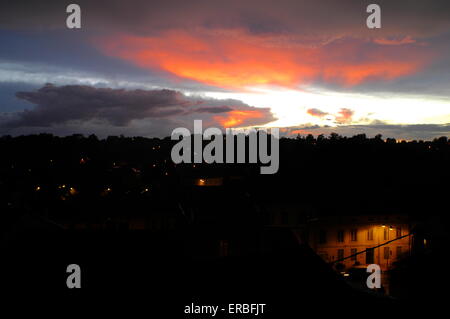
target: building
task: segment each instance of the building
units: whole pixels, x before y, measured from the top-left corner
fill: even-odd
[[[355,266],[373,264],[379,264],[383,272],[389,270],[393,262],[410,253],[411,249],[412,239],[409,235],[411,228],[407,216],[403,215],[381,215],[377,216],[369,215],[364,216],[345,216],[321,217],[309,222],[305,228],[303,236],[313,250],[327,262],[336,264],[340,264],[340,269],[348,269]]]

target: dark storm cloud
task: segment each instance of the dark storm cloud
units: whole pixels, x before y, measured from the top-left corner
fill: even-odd
[[[181,93],[169,90],[163,90],[147,91],[141,90],[127,91],[118,89],[98,88],[87,86],[71,85],[58,87],[48,84],[36,91],[15,93],[18,98],[37,105],[34,109],[21,112],[17,120],[10,122],[10,126],[47,126],[58,123],[62,123],[72,120],[86,121],[94,118],[105,119],[114,125],[127,125],[131,120],[144,117],[159,117],[182,113],[182,107],[188,104],[183,98]]]
[[[252,110],[261,114],[257,124],[266,123],[275,120],[268,109],[254,108],[236,100],[222,100],[193,96],[188,96],[178,91],[165,89],[159,90],[130,90],[92,87],[83,85],[74,85],[58,86],[47,84],[36,91],[17,92],[16,95],[19,99],[24,100],[36,105],[33,109],[10,114],[7,118],[3,118],[3,127],[11,128],[26,127],[46,127],[74,122],[85,123],[93,120],[102,121],[108,126],[129,126],[133,120],[138,120],[150,118],[176,118],[201,113],[213,114],[224,113],[237,110]]]
[[[195,112],[200,113],[216,113],[214,114],[228,112],[232,110],[233,109],[227,106],[222,106],[220,107],[201,107],[196,109]]]

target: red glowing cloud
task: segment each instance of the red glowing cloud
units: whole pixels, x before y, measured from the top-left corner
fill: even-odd
[[[297,42],[274,36],[253,35],[240,30],[226,31],[199,31],[189,33],[178,29],[151,36],[137,36],[123,35],[97,40],[96,44],[105,54],[127,60],[140,67],[156,70],[163,70],[179,77],[195,80],[210,85],[229,88],[242,88],[258,85],[275,85],[291,87],[315,81],[324,81],[347,86],[353,86],[369,80],[390,80],[416,73],[430,59],[421,48],[409,49],[402,46],[387,46],[367,47],[364,41],[346,41],[313,47],[303,46]]]
[[[321,118],[329,114],[330,113],[324,112],[316,108],[310,108],[312,109],[308,109],[307,112],[309,115]]]
[[[414,39],[410,36],[406,36],[406,37],[399,39],[380,38],[374,39],[374,42],[381,45],[402,45],[416,43],[416,40]]]
[[[338,122],[340,124],[350,123],[354,114],[354,111],[347,108],[341,108],[341,109],[336,117],[336,122]]]
[[[213,119],[218,122],[221,126],[226,128],[235,127],[244,127],[251,124],[249,120],[261,119],[265,118],[264,113],[257,110],[235,110],[228,112],[226,116],[214,116]]]

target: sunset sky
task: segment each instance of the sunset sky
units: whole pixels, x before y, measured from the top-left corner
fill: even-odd
[[[264,0],[190,1],[186,0],[140,1],[42,1],[30,4],[24,1],[2,1],[0,7],[0,133],[13,135],[46,132],[62,135],[78,134],[166,136],[176,127],[192,127],[194,119],[204,119],[204,126],[227,127],[281,127],[283,135],[337,133],[350,136],[361,133],[406,139],[430,139],[450,133],[450,1],[376,1],[348,0],[344,1]],[[82,29],[67,29],[66,24],[66,6],[73,2],[80,5],[82,14]],[[382,29],[368,29],[366,25],[366,6],[375,2],[381,6]]]

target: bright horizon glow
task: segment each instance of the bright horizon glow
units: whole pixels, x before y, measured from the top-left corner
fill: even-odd
[[[336,117],[343,107],[354,111],[352,120],[345,124],[369,124],[375,121],[381,121],[387,124],[445,124],[450,122],[450,100],[442,99],[432,96],[414,96],[402,95],[385,97],[366,94],[344,93],[315,89],[309,89],[304,91],[280,88],[253,88],[249,92],[205,92],[204,96],[220,99],[237,99],[256,107],[269,107],[278,119],[263,126],[290,127],[305,124],[337,126]],[[313,108],[318,109],[329,114],[322,117],[312,116],[306,111]]]

